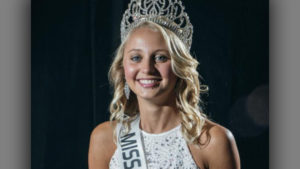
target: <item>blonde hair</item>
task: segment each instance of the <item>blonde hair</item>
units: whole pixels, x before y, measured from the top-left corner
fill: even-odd
[[[125,43],[133,31],[144,26],[154,30],[158,30],[162,35],[167,45],[171,59],[172,72],[179,78],[175,87],[176,97],[176,105],[180,113],[182,121],[182,132],[185,139],[188,143],[200,144],[198,138],[199,138],[207,116],[202,112],[201,105],[200,94],[208,90],[206,85],[206,89],[202,90],[199,79],[199,75],[197,71],[198,61],[190,55],[189,51],[181,40],[177,36],[177,35],[170,30],[159,25],[153,22],[148,21],[142,23],[130,32],[117,50],[112,64],[109,71],[109,80],[114,89],[114,94],[110,106],[110,110],[111,114],[110,119],[111,121],[115,120],[124,125],[127,132],[130,130],[130,122],[135,119],[139,111],[136,95],[132,92],[129,99],[127,100],[124,93],[125,80],[123,66],[123,55]]]

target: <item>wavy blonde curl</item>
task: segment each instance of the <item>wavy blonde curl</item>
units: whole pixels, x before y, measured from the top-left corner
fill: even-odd
[[[110,83],[114,89],[114,93],[113,98],[110,104],[110,121],[116,121],[123,124],[127,132],[130,130],[130,122],[134,120],[138,114],[139,110],[136,96],[132,91],[129,100],[127,100],[124,93],[125,78],[123,67],[123,55],[125,43],[134,30],[142,27],[146,27],[154,30],[158,30],[162,35],[167,45],[171,59],[171,65],[173,73],[179,78],[175,87],[176,95],[176,104],[180,113],[182,128],[182,133],[185,139],[188,143],[199,144],[199,138],[207,117],[203,112],[200,105],[201,103],[200,94],[208,91],[208,87],[204,85],[204,90],[200,84],[199,75],[197,71],[198,61],[194,58],[193,58],[183,42],[177,37],[177,35],[170,30],[159,25],[153,22],[148,21],[142,23],[131,31],[126,38],[121,44],[117,50],[113,61],[109,71],[109,79]]]

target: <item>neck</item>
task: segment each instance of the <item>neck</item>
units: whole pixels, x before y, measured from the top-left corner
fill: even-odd
[[[179,112],[176,107],[175,104],[175,100],[174,103],[173,103],[161,105],[154,104],[150,102],[140,100],[139,102],[140,114],[141,123],[140,124],[141,129],[145,131],[145,132],[157,134],[160,133],[167,131],[179,125],[181,121],[180,118]]]

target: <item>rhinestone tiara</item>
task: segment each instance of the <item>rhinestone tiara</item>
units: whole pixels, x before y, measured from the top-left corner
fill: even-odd
[[[129,32],[134,28],[140,24],[146,21],[151,21],[169,29],[175,33],[184,43],[189,50],[191,47],[192,41],[193,27],[186,12],[184,10],[185,8],[180,0],[131,0],[128,6],[128,8],[123,15],[121,23],[121,37],[122,43]]]

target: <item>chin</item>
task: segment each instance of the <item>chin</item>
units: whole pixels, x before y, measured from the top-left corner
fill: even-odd
[[[145,93],[143,94],[138,96],[139,99],[141,99],[154,102],[164,102],[169,99],[170,94],[162,93]]]
[[[158,98],[156,97],[158,96],[151,94],[146,94],[144,95],[139,95],[138,98],[146,100],[150,100]]]

